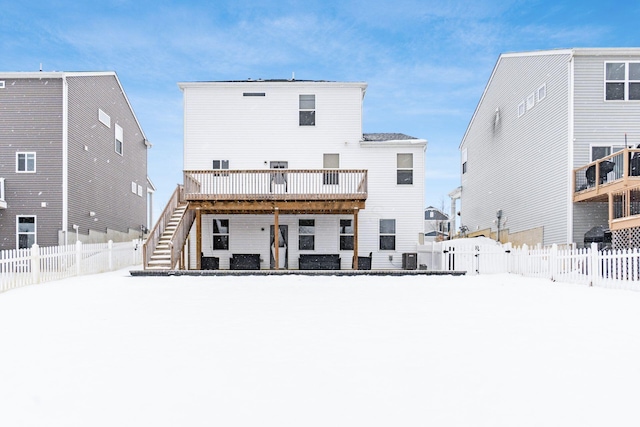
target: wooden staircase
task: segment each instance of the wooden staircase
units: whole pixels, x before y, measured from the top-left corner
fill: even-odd
[[[189,209],[189,203],[184,198],[184,186],[178,185],[158,221],[153,228],[143,246],[144,270],[171,270],[176,268],[180,268],[179,264],[182,254],[183,247],[185,243],[195,218],[195,214],[193,209]]]
[[[170,270],[174,268],[172,264],[172,242],[176,231],[188,207],[188,203],[181,203],[173,212],[169,221],[161,235],[156,247],[151,256],[146,269],[151,270]]]

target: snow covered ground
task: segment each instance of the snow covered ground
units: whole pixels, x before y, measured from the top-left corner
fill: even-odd
[[[132,277],[124,270],[22,288],[0,294],[0,426],[9,426],[423,426],[638,426],[640,417],[640,293],[563,284],[508,275],[492,275],[469,277],[436,276],[322,277],[286,276],[254,277]]]

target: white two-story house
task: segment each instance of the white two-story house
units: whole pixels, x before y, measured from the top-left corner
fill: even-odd
[[[640,245],[640,167],[637,147],[640,142],[640,48],[581,48],[502,54],[498,60],[461,143],[461,223],[473,235],[482,234],[517,244],[582,244],[586,233],[594,227],[609,228],[613,234],[614,247],[621,248]]]
[[[403,267],[403,255],[415,252],[423,231],[425,140],[398,134],[362,134],[363,101],[367,88],[367,83],[287,80],[248,80],[236,81],[178,83],[184,95],[184,184],[178,187],[145,248],[145,268],[230,269],[266,269],[361,268],[390,269]]]

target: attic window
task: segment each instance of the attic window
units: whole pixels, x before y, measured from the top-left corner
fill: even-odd
[[[111,125],[110,116],[102,110],[100,109],[98,109],[98,115],[99,121],[109,128],[111,127]]]
[[[537,102],[539,102],[543,100],[546,96],[546,84],[544,84],[538,88],[536,92],[537,100]]]
[[[532,93],[527,97],[526,102],[526,109],[529,110],[533,108],[535,104],[535,97],[534,93]]]
[[[264,97],[266,93],[262,92],[244,92],[243,95],[245,97]]]

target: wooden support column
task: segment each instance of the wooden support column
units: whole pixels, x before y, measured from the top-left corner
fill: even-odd
[[[274,211],[274,252],[275,266],[275,270],[279,270],[279,208],[275,206]]]
[[[614,213],[614,200],[613,193],[609,193],[608,196],[608,218],[609,230],[610,228],[611,230]]]
[[[196,210],[196,269],[201,271],[201,265],[202,243],[202,224],[201,211],[198,207]]]
[[[356,207],[353,212],[354,218],[353,226],[354,230],[354,240],[353,259],[353,263],[352,267],[355,271],[359,269],[358,254],[358,215],[359,209]]]

